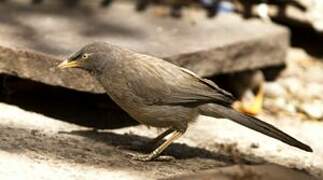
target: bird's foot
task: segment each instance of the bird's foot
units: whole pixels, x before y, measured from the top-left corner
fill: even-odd
[[[174,160],[176,159],[172,156],[167,156],[163,155],[163,156],[154,157],[153,154],[135,154],[129,153],[131,154],[127,154],[134,160],[146,162],[147,161],[157,160],[155,161],[169,161]]]
[[[135,154],[130,157],[134,160],[141,161],[145,161],[143,162],[148,161],[154,160],[153,159],[153,157],[149,154]]]

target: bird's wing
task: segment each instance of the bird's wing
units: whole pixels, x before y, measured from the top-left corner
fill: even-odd
[[[234,100],[233,96],[231,94],[220,88],[213,82],[199,77],[194,73],[186,69],[177,66],[160,59],[151,57],[151,56],[140,55],[140,60],[136,61],[136,64],[130,67],[134,67],[133,73],[127,73],[131,77],[127,78],[132,80],[128,82],[128,84],[137,96],[142,97],[143,101],[147,104],[172,105],[185,104],[190,104],[194,103],[198,104],[210,102],[215,102],[224,105],[231,105]]]

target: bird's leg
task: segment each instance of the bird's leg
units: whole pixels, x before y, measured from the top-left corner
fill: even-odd
[[[170,128],[168,129],[159,135],[155,138],[149,142],[149,145],[153,145],[158,143],[165,137],[176,130],[172,129],[174,128]]]
[[[165,149],[174,141],[183,135],[183,132],[178,131],[174,131],[172,135],[171,135],[169,139],[168,139],[162,144],[152,152],[150,154],[142,155],[137,155],[133,156],[133,159],[143,161],[149,161],[154,159],[158,157],[164,150]]]
[[[241,112],[251,115],[255,115],[259,114],[262,110],[263,103],[264,97],[264,95],[263,84],[260,84],[258,90],[254,99],[251,103],[241,103],[241,102],[236,105],[235,108],[236,109]]]

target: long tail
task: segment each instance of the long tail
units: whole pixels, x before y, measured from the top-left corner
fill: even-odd
[[[313,152],[313,150],[307,145],[299,141],[285,133],[273,126],[254,117],[243,114],[231,108],[216,104],[207,104],[200,106],[200,108],[201,114],[209,116],[227,118],[232,120],[235,122],[252,129],[268,136],[279,140],[290,145],[301,149],[308,152]]]

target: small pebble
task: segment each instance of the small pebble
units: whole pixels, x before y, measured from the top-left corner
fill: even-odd
[[[323,103],[319,101],[317,101],[310,103],[306,103],[302,104],[299,108],[301,109],[299,110],[303,112],[307,115],[312,118],[317,119],[322,119],[323,117]]]
[[[283,88],[282,85],[276,82],[268,82],[270,83],[265,83],[264,88],[264,92],[266,97],[272,98],[285,97],[287,94],[286,89]]]
[[[304,92],[304,89],[302,83],[299,79],[295,78],[287,78],[281,82],[282,84],[286,89],[288,91],[292,94],[297,96],[300,95],[301,92]]]
[[[322,85],[318,83],[311,83],[307,84],[305,89],[307,90],[305,92],[307,97],[315,98],[319,98],[322,97],[323,89],[323,85]]]
[[[40,131],[36,129],[33,129],[29,132],[34,136],[39,136],[40,135]]]
[[[265,101],[265,105],[266,109],[273,111],[282,111],[287,112],[294,113],[296,112],[296,108],[293,102],[289,102],[285,99],[282,97],[277,98],[272,100],[269,100],[269,99]]]
[[[259,148],[259,144],[257,143],[253,143],[249,146],[254,149],[255,149]]]

